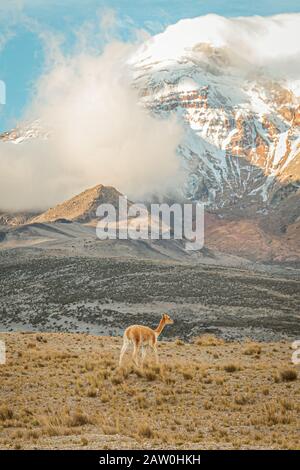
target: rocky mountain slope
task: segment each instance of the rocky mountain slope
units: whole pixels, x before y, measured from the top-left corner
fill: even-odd
[[[84,223],[90,222],[96,219],[96,213],[97,207],[101,204],[105,204],[109,203],[118,208],[119,197],[123,195],[113,187],[100,185],[88,189],[81,193],[64,202],[63,202],[32,219],[31,222],[38,223],[53,222],[62,219]]]
[[[3,226],[17,226],[25,224],[29,222],[35,217],[37,216],[37,214],[33,212],[16,212],[18,213],[10,212],[1,212],[0,210],[0,227]]]
[[[289,194],[299,192],[300,182],[300,99],[298,81],[274,80],[264,68],[252,67],[244,57],[237,57],[236,52],[220,41],[217,35],[202,32],[210,27],[214,31],[220,18],[212,15],[191,20],[183,20],[145,43],[130,62],[134,69],[134,83],[140,92],[142,103],[156,115],[165,117],[175,113],[185,126],[185,137],[178,150],[183,159],[188,175],[185,191],[190,198],[206,202],[210,208],[219,210],[238,207],[262,210],[278,203]],[[220,25],[220,29],[226,27],[226,19],[225,23]]]

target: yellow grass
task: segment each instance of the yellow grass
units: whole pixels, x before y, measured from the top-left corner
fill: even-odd
[[[299,373],[291,363],[291,351],[289,343],[264,344],[248,343],[227,343],[210,335],[191,343],[173,342],[161,342],[158,346],[161,362],[158,366],[149,358],[143,369],[133,366],[127,354],[123,369],[118,368],[118,359],[122,338],[98,337],[81,334],[32,334],[12,333],[0,335],[0,339],[6,342],[7,364],[0,366],[0,449],[57,448],[96,448],[100,449],[123,448],[234,449],[258,448],[299,449],[300,405]]]

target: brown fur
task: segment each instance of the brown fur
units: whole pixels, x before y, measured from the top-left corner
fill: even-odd
[[[158,362],[157,343],[157,339],[162,331],[166,324],[173,324],[173,320],[167,314],[163,314],[158,326],[154,330],[149,327],[141,325],[132,325],[127,328],[124,333],[123,340],[123,344],[120,355],[120,359],[119,364],[122,365],[122,360],[125,353],[130,343],[133,344],[133,353],[132,358],[134,363],[138,366],[137,356],[141,347],[142,347],[142,364],[145,357],[145,347],[149,346],[154,351],[156,358],[156,362]]]

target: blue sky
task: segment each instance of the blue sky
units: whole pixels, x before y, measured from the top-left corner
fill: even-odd
[[[176,22],[182,18],[189,18],[204,15],[208,13],[215,13],[226,16],[271,15],[281,13],[300,12],[300,0],[255,0],[251,2],[239,0],[97,0],[66,0],[62,2],[58,0],[0,0],[0,79],[6,83],[6,106],[0,106],[0,132],[13,126],[20,117],[28,104],[34,91],[34,83],[46,67],[46,52],[45,47],[51,39],[60,39],[64,52],[71,52],[78,40],[78,32],[91,24],[90,37],[94,47],[100,51],[107,38],[107,31],[101,30],[101,18],[109,11],[113,11],[116,19],[115,30],[114,34],[120,39],[125,41],[132,40],[135,29],[143,29],[152,34],[160,32],[168,25]]]

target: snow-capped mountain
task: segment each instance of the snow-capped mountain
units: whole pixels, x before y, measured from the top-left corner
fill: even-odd
[[[132,75],[133,86],[138,90],[141,102],[153,115],[162,118],[175,114],[184,127],[184,136],[178,150],[187,177],[181,192],[190,199],[204,201],[211,210],[224,211],[235,209],[260,213],[300,191],[300,69],[292,64],[299,62],[300,15],[282,15],[268,19],[259,17],[226,19],[213,14],[189,20],[182,20],[144,43],[128,60]],[[0,135],[0,141],[20,144],[27,140],[39,137],[46,138],[49,133],[38,120]],[[289,50],[279,38],[290,30]],[[283,58],[282,67],[277,57]],[[273,57],[275,46],[278,56]]]
[[[254,207],[258,210],[282,200],[286,195],[298,191],[300,176],[300,110],[299,75],[292,81],[283,75],[275,77],[270,70],[268,56],[259,68],[259,61],[254,61],[252,52],[248,46],[249,61],[246,53],[239,53],[239,44],[232,45],[228,39],[228,28],[235,27],[246,18],[227,20],[214,15],[189,20],[183,20],[148,41],[130,60],[134,73],[134,85],[138,88],[143,104],[160,118],[175,113],[185,126],[185,135],[178,151],[188,172],[185,191],[189,198],[204,201],[213,209],[219,209],[237,206],[241,208]],[[264,47],[264,37],[260,39]],[[249,22],[244,28],[252,26]]]
[[[24,124],[13,129],[9,131],[5,132],[0,135],[0,142],[9,142],[13,144],[20,144],[28,140],[38,138],[42,138],[46,139],[49,135],[49,131],[45,129],[41,122],[38,119],[34,121]]]

